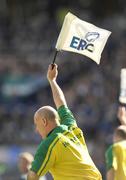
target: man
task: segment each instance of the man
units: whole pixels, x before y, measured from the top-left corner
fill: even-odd
[[[68,108],[66,102],[64,95],[57,83],[56,80],[58,74],[57,65],[54,65],[49,65],[47,76],[49,82],[52,90],[53,97],[57,110],[57,111],[53,108],[49,106],[45,106],[37,110],[34,116],[34,122],[37,130],[41,136],[42,136],[43,140],[39,146],[35,155],[32,165],[31,169],[28,174],[28,180],[38,180],[40,176],[44,176],[49,170],[55,180],[102,180],[101,176],[98,170],[95,166],[88,152],[83,135],[82,131],[77,127],[76,121],[74,117]]]
[[[114,131],[113,142],[114,142],[113,145],[110,146],[106,152],[106,159],[107,171],[107,175],[106,179],[109,180],[126,180],[126,111],[125,107],[119,107],[118,113],[118,117],[122,125],[116,128],[115,133]]]

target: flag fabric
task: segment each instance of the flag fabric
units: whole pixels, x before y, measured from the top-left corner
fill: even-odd
[[[93,60],[98,64],[100,63],[101,54],[107,41],[107,40],[111,33],[110,31],[97,27],[94,25],[90,23],[83,21],[71,13],[69,12],[65,17],[62,28],[57,41],[56,46],[55,46],[58,51],[62,50],[69,51],[81,54],[86,56]]]
[[[122,68],[124,69],[121,69],[120,78],[120,90],[119,101],[124,104],[126,104],[126,68]]]

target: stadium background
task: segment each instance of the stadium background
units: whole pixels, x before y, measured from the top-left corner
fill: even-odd
[[[54,55],[54,48],[63,20],[65,14],[69,11],[86,21],[90,22],[98,26],[112,31],[112,35],[109,39],[102,55],[101,62],[99,66],[84,56],[66,52],[59,53],[56,61],[59,66],[59,76],[58,81],[64,92],[69,106],[78,120],[78,124],[84,132],[89,150],[95,163],[102,173],[105,178],[105,165],[104,154],[107,147],[112,141],[112,136],[114,128],[118,125],[117,116],[120,76],[120,69],[126,67],[126,19],[126,1],[124,0],[67,0],[0,0],[0,176],[1,180],[16,180],[19,173],[17,167],[18,154],[26,149],[34,154],[38,143],[40,142],[40,137],[34,132],[33,115],[38,107],[48,104],[54,106],[51,96],[51,92],[46,77],[46,72],[48,65],[52,60]]]

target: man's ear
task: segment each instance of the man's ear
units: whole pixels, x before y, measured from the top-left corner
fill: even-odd
[[[45,128],[46,127],[48,122],[46,118],[41,119],[43,120],[43,124]]]

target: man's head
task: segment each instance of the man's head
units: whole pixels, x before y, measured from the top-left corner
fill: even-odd
[[[50,132],[57,126],[60,124],[59,121],[59,117],[57,111],[53,108],[49,106],[44,106],[42,107],[35,112],[34,119],[34,123],[36,127],[36,131],[43,137],[41,138],[45,138],[49,133]]]
[[[21,173],[22,174],[27,174],[27,173],[31,166],[31,164],[33,160],[33,155],[31,153],[27,152],[22,152],[24,153],[20,153],[19,156],[18,164],[19,170]]]
[[[126,140],[126,126],[124,125],[120,125],[122,126],[118,126],[115,131],[114,134],[114,142],[117,142],[122,140]]]

